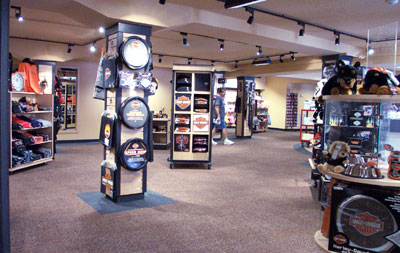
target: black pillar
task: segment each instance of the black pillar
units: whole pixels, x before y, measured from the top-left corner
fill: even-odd
[[[1,221],[0,225],[1,227],[0,252],[10,252],[10,228],[9,205],[9,179],[8,174],[10,159],[10,114],[9,95],[8,91],[9,87],[8,80],[8,68],[9,46],[9,0],[1,0],[0,22],[0,60],[1,58],[0,67],[0,121],[1,125],[0,130],[0,159],[1,163],[0,180],[0,199],[1,211],[0,215]]]

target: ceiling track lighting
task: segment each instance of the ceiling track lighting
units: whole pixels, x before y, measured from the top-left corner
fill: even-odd
[[[215,60],[211,60],[211,66],[214,66]]]
[[[335,45],[340,45],[340,33],[335,31],[334,32],[335,37],[336,35],[335,41]]]
[[[158,61],[160,63],[162,63],[163,54],[162,56],[160,53]]]
[[[280,55],[279,58],[279,62],[282,63],[285,61],[281,58],[285,56],[284,55]]]
[[[224,40],[222,39],[218,39],[218,40],[220,43],[220,51],[223,51],[224,49]]]
[[[101,26],[98,28],[98,32],[102,34],[105,32],[105,28]]]
[[[298,26],[299,25],[303,27],[299,30],[299,36],[304,36],[305,32],[305,23],[301,22],[298,22]]]
[[[235,66],[233,67],[238,68],[238,63],[240,62],[236,60],[235,62]]]
[[[188,58],[188,65],[191,65],[192,58]]]
[[[265,59],[257,59],[257,58],[253,60],[252,65],[255,66],[261,66],[268,65],[272,64],[272,60],[268,57]]]
[[[183,38],[182,39],[182,44],[185,46],[189,46],[190,44],[188,42],[187,37],[187,33],[183,32],[180,32],[180,34],[181,34]]]
[[[70,54],[72,50],[72,46],[74,46],[72,44],[68,44],[67,53]]]
[[[159,3],[163,5],[165,5],[166,1],[167,0],[159,0]]]
[[[235,8],[245,7],[246,6],[259,3],[266,1],[267,0],[225,0],[225,2],[224,6],[226,9]]]
[[[253,23],[254,19],[254,10],[251,8],[247,8],[246,6],[246,11],[250,13],[252,15],[248,18],[247,23],[251,25]]]
[[[15,18],[16,18],[18,22],[23,22],[24,20],[23,16],[22,15],[21,7],[13,6],[10,7],[15,10]]]
[[[261,55],[262,53],[262,47],[257,45],[256,47],[258,48],[257,55]]]

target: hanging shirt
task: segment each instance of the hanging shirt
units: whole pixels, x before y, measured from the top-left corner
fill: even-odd
[[[37,69],[36,65],[32,64],[32,65],[26,62],[21,62],[19,65],[18,71],[21,72],[25,73],[26,79],[25,77],[24,90],[26,92],[33,92],[39,94],[43,93],[42,92],[42,91],[39,84],[39,78]]]

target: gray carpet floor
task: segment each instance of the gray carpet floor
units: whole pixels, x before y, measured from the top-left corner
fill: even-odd
[[[12,252],[323,252],[313,240],[314,233],[320,228],[322,217],[319,204],[315,199],[316,190],[311,187],[310,168],[303,165],[310,156],[292,149],[298,142],[298,132],[268,131],[254,135],[252,139],[237,139],[234,146],[217,145],[213,147],[213,165],[211,171],[190,165],[171,170],[167,162],[169,150],[155,150],[155,161],[148,166],[148,188],[177,202],[176,203],[101,215],[76,195],[82,193],[99,191],[100,169],[103,150],[102,145],[71,145],[59,146],[64,152],[56,155],[56,159],[48,164],[10,175],[10,196],[11,240]]]

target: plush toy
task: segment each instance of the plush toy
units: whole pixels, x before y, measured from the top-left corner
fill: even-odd
[[[392,72],[385,69],[381,67],[376,67],[369,69],[365,76],[362,88],[360,88],[358,92],[361,94],[368,94],[389,95],[400,94],[399,80],[399,76],[395,77]]]
[[[329,152],[325,151],[324,150],[324,155],[327,156],[328,160],[323,164],[318,164],[318,169],[321,173],[325,174],[330,171],[333,172],[337,173],[341,173],[345,170],[344,166],[349,163],[349,162],[348,158],[350,153],[350,149],[347,143],[339,141],[334,141],[329,148]]]
[[[335,68],[336,74],[330,78],[323,88],[321,92],[323,96],[326,95],[352,94],[352,90],[356,81],[357,75],[357,70],[360,66],[360,62],[355,62],[354,66],[350,65],[346,65],[342,60],[338,60]]]

